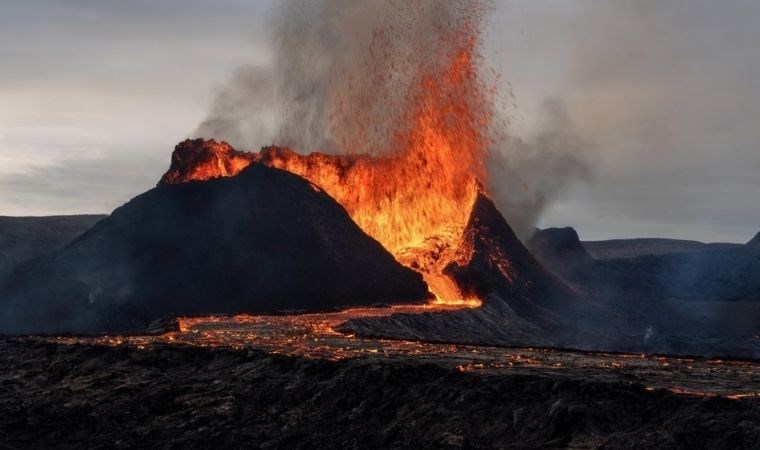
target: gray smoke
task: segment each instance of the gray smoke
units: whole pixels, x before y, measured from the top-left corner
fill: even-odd
[[[578,134],[561,99],[553,98],[545,101],[542,105],[538,131],[525,138],[509,137],[499,146],[493,148],[489,155],[489,188],[497,205],[522,240],[530,237],[545,208],[558,198],[566,187],[577,181],[590,181],[592,173],[590,156],[593,145],[590,141]]]
[[[469,0],[402,2],[379,0],[357,2],[350,0],[285,0],[275,9],[269,22],[271,61],[269,65],[239,68],[227,86],[219,92],[208,116],[195,132],[196,136],[226,140],[239,149],[255,149],[268,144],[285,146],[301,151],[376,153],[390,149],[392,140],[409,110],[410,92],[420,73],[447,61],[443,56],[456,44],[451,32],[464,24],[482,26],[492,9],[489,1]],[[546,101],[540,132],[524,138],[512,136],[499,139],[489,158],[490,188],[498,205],[521,237],[528,236],[545,207],[573,180],[589,178],[588,165],[584,155],[589,143],[576,134],[561,101]],[[501,103],[509,92],[494,95],[493,104]],[[495,135],[509,134],[507,129],[494,130]],[[488,76],[487,67],[481,67],[484,76]]]
[[[419,74],[442,62],[442,58],[456,42],[449,35],[464,23],[483,17],[488,1],[470,0],[402,2],[375,0],[358,2],[350,0],[285,0],[272,13],[269,32],[272,58],[268,66],[239,68],[226,87],[219,92],[208,116],[195,132],[196,136],[223,139],[240,148],[257,148],[267,142],[304,151],[375,153],[387,150],[409,108],[410,92]]]
[[[226,86],[217,93],[207,117],[196,130],[195,135],[203,137],[221,139],[238,148],[248,148],[251,142],[256,142],[260,146],[271,143],[274,136],[275,125],[271,113],[271,106],[275,104],[276,98],[274,89],[275,81],[275,74],[270,67],[262,66],[244,66],[237,69]]]

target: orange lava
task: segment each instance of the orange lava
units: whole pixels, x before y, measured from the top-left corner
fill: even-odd
[[[393,149],[378,149],[373,155],[352,153],[352,149],[345,149],[342,155],[309,154],[305,156],[286,149],[268,147],[257,153],[238,152],[225,143],[204,142],[199,154],[175,155],[170,171],[162,179],[162,183],[176,183],[235,175],[253,161],[295,173],[309,180],[342,204],[359,227],[378,241],[403,264],[421,273],[435,297],[434,304],[480,307],[482,300],[464,294],[444,272],[444,267],[464,256],[459,244],[477,194],[482,191],[486,175],[483,162],[490,142],[488,135],[492,116],[493,91],[482,81],[478,68],[482,60],[478,50],[480,43],[480,26],[476,14],[471,23],[467,21],[452,35],[448,54],[440,55],[445,64],[430,64],[418,74],[403,111],[387,119],[394,122],[394,135],[389,139]]]

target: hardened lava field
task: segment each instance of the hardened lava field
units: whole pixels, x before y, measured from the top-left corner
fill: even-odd
[[[410,360],[433,363],[460,371],[490,374],[524,374],[641,384],[650,389],[666,389],[680,394],[700,396],[723,396],[731,399],[760,396],[760,362],[749,360],[728,360],[656,355],[580,351],[546,348],[517,348],[366,338],[335,331],[335,327],[350,319],[384,316],[394,313],[421,313],[442,310],[440,305],[417,305],[386,308],[359,308],[339,312],[289,315],[247,315],[182,318],[178,320],[179,330],[157,335],[114,335],[91,337],[53,337],[46,340],[63,344],[88,344],[127,347],[144,350],[153,346],[178,345],[240,349],[259,349],[268,353],[334,361],[350,359]]]

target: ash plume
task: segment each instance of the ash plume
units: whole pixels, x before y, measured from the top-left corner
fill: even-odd
[[[245,148],[253,141],[257,141],[259,146],[269,143],[274,135],[274,122],[271,114],[267,115],[268,106],[274,104],[276,98],[274,89],[275,81],[275,73],[270,67],[262,66],[242,66],[235,70],[228,84],[216,94],[207,117],[198,127],[195,134],[206,137],[219,137],[239,148]]]
[[[207,117],[195,132],[195,136],[226,140],[239,149],[256,149],[269,143],[305,152],[385,154],[394,147],[394,140],[411,122],[407,114],[415,108],[413,91],[421,73],[432,73],[460,43],[451,34],[463,26],[483,28],[494,6],[487,0],[422,1],[418,2],[327,0],[312,1],[286,0],[273,10],[269,30],[271,61],[267,66],[243,67],[237,70],[227,86],[219,92]],[[509,129],[496,129],[494,122],[484,127],[483,135],[494,144],[483,152],[489,177],[488,184],[495,201],[522,238],[527,237],[544,209],[572,181],[589,178],[589,166],[583,155],[588,143],[576,134],[561,101],[551,100],[545,104],[542,130],[524,139],[509,135]],[[510,93],[499,91],[481,55],[477,74],[493,87],[483,109],[491,111]]]
[[[489,1],[473,0],[399,2],[380,0],[357,2],[349,0],[322,0],[318,1],[286,0],[273,10],[269,30],[271,60],[269,66],[240,68],[226,87],[219,92],[208,115],[195,132],[198,137],[223,139],[240,148],[257,148],[267,142],[304,151],[368,153],[388,152],[413,99],[410,94],[421,73],[431,73],[459,43],[451,37],[452,31],[465,26],[478,26],[490,8]]]

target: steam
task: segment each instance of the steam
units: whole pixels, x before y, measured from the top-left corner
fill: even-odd
[[[492,9],[491,2],[483,0],[468,0],[400,2],[380,0],[358,2],[350,0],[285,0],[273,11],[270,23],[271,63],[265,66],[244,67],[237,70],[228,85],[219,92],[208,116],[195,132],[196,136],[226,140],[238,149],[255,149],[268,144],[286,146],[301,152],[321,151],[329,153],[383,153],[392,148],[394,138],[403,126],[414,97],[410,95],[420,73],[436,73],[431,68],[443,62],[457,42],[451,38],[453,31],[464,26],[483,27]],[[556,99],[545,103],[541,131],[524,139],[516,137],[495,138],[509,133],[504,129],[484,130],[493,135],[495,143],[486,162],[490,173],[489,186],[497,204],[521,237],[529,235],[544,209],[572,181],[589,178],[588,164],[583,155],[588,143],[575,133],[563,104]],[[487,67],[479,67],[485,80],[492,74]],[[493,104],[500,102],[498,89],[494,89]]]

